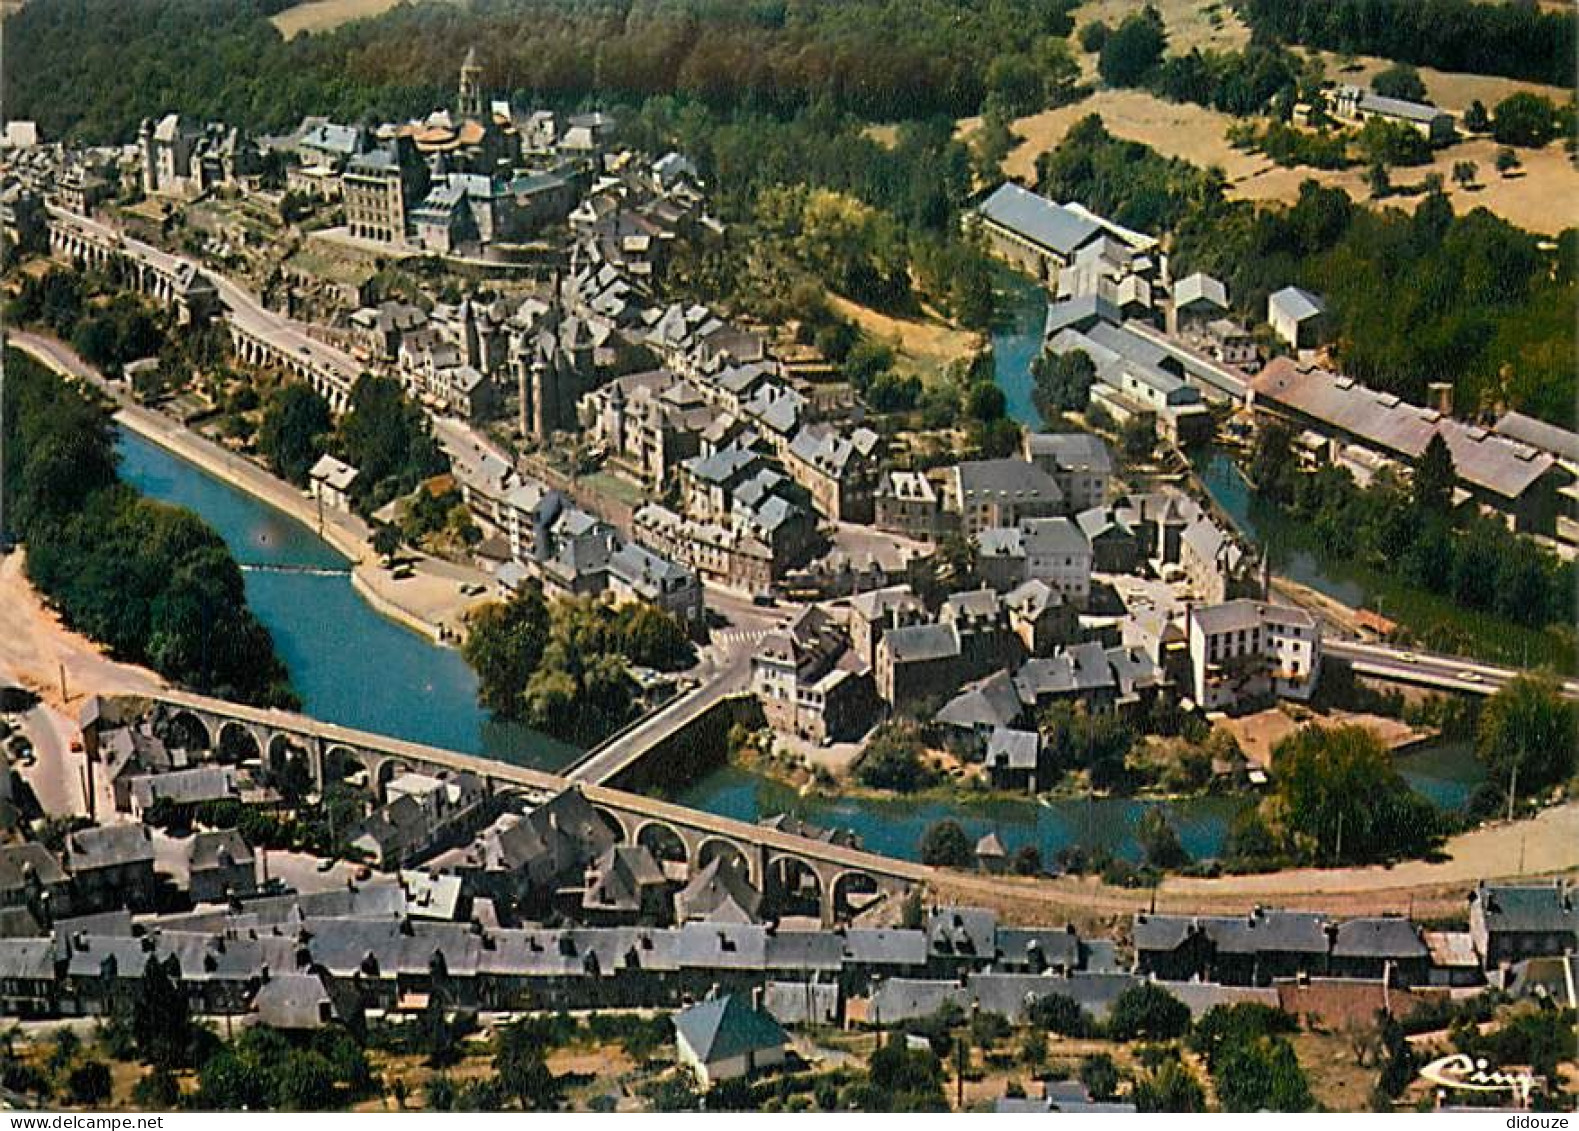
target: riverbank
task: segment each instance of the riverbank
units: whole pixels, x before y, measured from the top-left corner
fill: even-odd
[[[43,335],[13,330],[8,341],[64,377],[87,381],[116,403],[115,423],[278,511],[317,534],[350,563],[353,587],[382,615],[441,644],[463,638],[466,612],[486,597],[467,597],[460,592],[461,586],[491,586],[491,578],[485,573],[408,549],[402,556],[413,564],[411,577],[398,578],[383,566],[371,543],[372,532],[365,521],[350,512],[327,508],[263,468],[157,412],[135,403],[124,389],[115,386],[65,344]]]

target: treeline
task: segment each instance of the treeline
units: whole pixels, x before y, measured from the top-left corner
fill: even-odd
[[[118,480],[110,419],[103,409],[24,355],[7,350],[5,485],[8,522],[27,544],[28,577],[61,613],[67,625],[108,646],[117,658],[151,667],[172,681],[202,693],[261,705],[294,706],[295,700],[268,633],[247,607],[241,574],[222,539],[192,512],[145,500]]]
[[[1296,473],[1289,429],[1272,423],[1260,431],[1252,466],[1259,496],[1287,506],[1309,528],[1318,544],[1334,558],[1355,560],[1426,591],[1443,594],[1465,608],[1488,612],[1532,628],[1574,623],[1576,568],[1529,538],[1511,532],[1499,522],[1476,514],[1454,520],[1448,500],[1456,477],[1446,445],[1434,440],[1416,469],[1412,491],[1386,475],[1362,489],[1345,469],[1327,466],[1307,475]],[[1433,470],[1433,454],[1446,465]]]
[[[1311,3],[1306,0],[1240,0],[1236,7],[1258,36],[1344,53],[1367,54],[1445,70],[1495,75],[1571,87],[1574,83],[1575,17],[1572,7],[1549,11],[1534,3],[1493,3],[1482,0],[1342,0],[1336,3]]]
[[[1166,27],[1158,9],[1148,5],[1110,30],[1098,23],[1082,30],[1082,40],[1098,52],[1098,73],[1109,86],[1143,87],[1173,101],[1195,103],[1237,116],[1260,114],[1277,98],[1288,108],[1307,71],[1303,63],[1284,48],[1270,41],[1256,40],[1240,51],[1224,52],[1194,48],[1184,54],[1166,55]]]
[[[1306,182],[1292,207],[1264,207],[1216,198],[1186,211],[1176,233],[1174,273],[1204,270],[1226,281],[1235,307],[1256,319],[1264,316],[1267,294],[1293,282],[1326,297],[1340,368],[1367,384],[1421,402],[1429,382],[1452,378],[1456,404],[1462,412],[1516,408],[1567,427],[1573,426],[1575,327],[1575,230],[1560,235],[1555,251],[1543,248],[1539,239],[1480,208],[1460,217],[1442,192],[1430,192],[1412,216],[1396,210],[1377,210],[1354,204],[1342,190]]]
[[[657,606],[636,602],[617,607],[588,598],[548,602],[538,586],[525,587],[507,602],[491,602],[471,613],[462,654],[478,676],[480,703],[501,716],[525,722],[556,737],[590,744],[618,729],[637,714],[639,690],[627,667],[632,664],[672,671],[687,667],[695,658],[682,623]]]
[[[1058,201],[1075,200],[1122,225],[1145,232],[1159,233],[1177,228],[1192,215],[1221,202],[1226,181],[1220,170],[1199,168],[1182,159],[1164,157],[1145,144],[1116,138],[1107,130],[1100,116],[1093,113],[1073,125],[1057,147],[1040,155],[1036,161],[1038,192]]]
[[[46,135],[129,141],[140,119],[174,109],[255,129],[279,129],[312,112],[355,121],[367,114],[415,114],[451,97],[462,55],[476,45],[489,89],[567,104],[590,98],[642,99],[655,94],[682,93],[710,103],[784,112],[822,101],[872,119],[974,114],[994,87],[1009,101],[1021,100],[1048,40],[1070,32],[1067,0],[1005,0],[965,7],[947,0],[761,0],[743,5],[710,0],[480,0],[467,6],[439,3],[404,5],[382,16],[285,43],[267,19],[281,5],[263,0],[65,0],[24,6],[6,19],[8,56],[3,95],[10,115],[38,119]]]

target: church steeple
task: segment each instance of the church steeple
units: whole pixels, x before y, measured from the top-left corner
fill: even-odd
[[[475,46],[469,48],[461,67],[458,92],[457,107],[458,116],[463,119],[469,118],[481,120],[483,112],[481,83],[482,69],[477,60]]]

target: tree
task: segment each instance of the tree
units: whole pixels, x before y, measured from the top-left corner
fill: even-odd
[[[308,384],[292,383],[281,387],[266,400],[258,435],[259,450],[275,473],[297,485],[306,485],[309,471],[322,453],[324,440],[331,430],[332,422],[328,402]]]
[[[1394,767],[1390,753],[1372,731],[1355,725],[1326,728],[1310,725],[1281,740],[1273,749],[1272,765],[1275,790],[1269,804],[1282,827],[1285,840],[1298,857],[1308,862],[1327,864],[1379,860],[1419,852],[1440,836],[1440,823],[1433,805],[1413,792]]]
[[[1558,130],[1556,109],[1549,99],[1526,91],[1518,91],[1503,99],[1495,106],[1492,131],[1494,139],[1502,145],[1541,148],[1556,136]]]
[[[1036,876],[1042,873],[1042,858],[1039,848],[1034,844],[1024,844],[1016,851],[1013,857],[1011,867],[1014,874],[1025,876]]]
[[[1503,147],[1496,153],[1495,164],[1498,172],[1505,177],[1523,164],[1515,151],[1511,148]]]
[[[1452,167],[1453,180],[1463,188],[1468,189],[1476,183],[1478,175],[1478,164],[1473,161],[1464,160],[1455,162]]]
[[[1149,419],[1137,416],[1125,421],[1120,430],[1120,452],[1125,461],[1130,464],[1140,464],[1150,459],[1156,442],[1156,436],[1153,424]]]
[[[557,1109],[562,1097],[563,1085],[548,1068],[535,1034],[522,1023],[501,1028],[496,1039],[495,1067],[500,1087],[515,1100],[522,1111],[551,1111]]]
[[[1118,1069],[1112,1057],[1105,1052],[1082,1058],[1079,1068],[1079,1077],[1094,1099],[1100,1102],[1110,1101],[1116,1096],[1120,1080]]]
[[[339,444],[348,462],[360,472],[352,487],[353,500],[361,511],[370,513],[396,497],[409,493],[419,482],[448,470],[448,462],[433,436],[426,414],[406,397],[397,379],[364,375],[353,385],[349,409],[339,423]]]
[[[1249,469],[1249,477],[1258,494],[1275,502],[1286,503],[1293,499],[1297,475],[1297,466],[1293,449],[1293,433],[1289,426],[1280,420],[1270,419],[1258,430]]]
[[[929,1049],[911,1048],[902,1033],[893,1032],[870,1056],[865,1087],[856,1087],[848,1098],[856,1110],[903,1112],[949,1110],[943,1092],[943,1073],[939,1058]]]
[[[1426,88],[1417,70],[1412,66],[1400,63],[1392,66],[1378,73],[1373,79],[1371,85],[1376,94],[1386,97],[1418,102],[1428,101]]]
[[[1026,1013],[1030,1025],[1062,1036],[1075,1037],[1089,1036],[1094,1030],[1095,1024],[1090,1014],[1070,996],[1058,993],[1051,993],[1034,997]]]
[[[1415,505],[1438,514],[1447,514],[1451,506],[1452,496],[1458,478],[1452,455],[1441,433],[1432,434],[1414,470],[1413,491]]]
[[[1109,1033],[1115,1040],[1126,1041],[1139,1038],[1153,1041],[1170,1040],[1184,1035],[1190,1027],[1190,1008],[1166,990],[1152,982],[1144,982],[1125,989],[1114,1001],[1110,1009],[1107,1027]]]
[[[67,1081],[67,1095],[73,1103],[86,1106],[99,1105],[110,1099],[112,1090],[112,1079],[109,1067],[102,1060],[90,1059],[79,1064],[71,1071]]]
[[[1126,17],[1101,45],[1098,70],[1103,81],[1112,86],[1134,86],[1142,84],[1153,72],[1161,60],[1166,44],[1165,30],[1160,15],[1149,6],[1142,11]]]
[[[974,856],[973,845],[961,825],[952,819],[944,819],[930,825],[924,833],[921,844],[921,856],[923,863],[931,866],[965,868],[971,866]]]
[[[1283,1037],[1263,1038],[1235,1043],[1225,1049],[1213,1073],[1220,1105],[1228,1111],[1309,1111],[1315,1104],[1292,1045]]]
[[[527,585],[505,602],[492,602],[479,606],[468,615],[468,630],[461,653],[479,678],[479,699],[484,706],[507,717],[518,717],[523,708],[522,695],[541,661],[548,641],[550,626],[549,609],[539,586]]]
[[[185,1066],[192,1042],[192,1026],[188,1002],[184,991],[172,981],[162,962],[150,956],[146,964],[132,1007],[132,1033],[140,1059],[158,1069],[172,1069]]]
[[[1579,747],[1579,713],[1565,697],[1555,678],[1545,673],[1520,674],[1492,695],[1481,711],[1476,738],[1476,751],[1495,783],[1530,794],[1564,783],[1575,774]]]
[[[907,793],[926,788],[936,783],[937,775],[923,759],[924,748],[919,727],[914,722],[888,722],[878,727],[854,766],[855,778],[868,787]]]
[[[1193,1113],[1206,1111],[1206,1099],[1203,1087],[1194,1073],[1177,1058],[1169,1058],[1147,1077],[1137,1080],[1132,1089],[1131,1098],[1140,1112],[1166,1112]]]
[[[1168,819],[1166,812],[1161,806],[1154,805],[1147,808],[1140,821],[1137,831],[1137,837],[1144,853],[1145,861],[1149,866],[1160,869],[1171,869],[1180,867],[1189,862],[1190,857],[1183,847],[1176,830]]]
[[[380,557],[387,568],[401,544],[402,539],[398,528],[388,523],[380,523],[373,530],[371,540],[372,548]]]
[[[1371,164],[1367,176],[1367,184],[1374,199],[1383,199],[1392,193],[1392,184],[1386,165],[1380,161],[1376,161]]]
[[[1034,378],[1039,411],[1046,417],[1051,417],[1057,412],[1075,412],[1083,409],[1088,405],[1090,390],[1096,378],[1095,364],[1084,350],[1074,349],[1063,354],[1041,353],[1032,361],[1031,369]]]
[[[1472,133],[1485,133],[1491,131],[1491,119],[1486,107],[1480,99],[1474,99],[1464,113],[1462,123],[1465,129]]]

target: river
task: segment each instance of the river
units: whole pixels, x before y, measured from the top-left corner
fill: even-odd
[[[219,532],[243,567],[248,599],[269,630],[307,714],[344,725],[552,771],[575,759],[576,749],[525,727],[497,723],[476,705],[476,679],[458,654],[380,616],[351,586],[347,561],[306,527],[146,440],[121,433],[122,478],[148,497],[192,508]],[[975,837],[995,830],[1009,851],[1034,843],[1048,859],[1070,843],[1101,848],[1134,859],[1140,855],[1134,831],[1149,802],[1123,799],[888,801],[843,796],[807,798],[776,782],[736,768],[723,768],[672,794],[675,801],[742,821],[788,811],[814,823],[853,829],[867,847],[899,857],[915,858],[924,829],[935,820],[952,815]],[[1043,312],[1036,288],[1023,283],[1000,331],[993,333],[1000,379],[1015,417],[1039,426],[1030,398],[1029,362],[1039,344]],[[1449,746],[1406,756],[1400,767],[1416,789],[1440,805],[1462,808],[1478,779],[1478,765],[1463,747]],[[1220,854],[1231,818],[1250,798],[1207,797],[1164,803],[1187,851],[1198,857]]]
[[[348,561],[307,527],[137,435],[122,430],[119,439],[122,478],[145,496],[193,509],[218,531],[242,566],[248,601],[270,632],[306,713],[329,722],[551,771],[572,762],[578,750],[529,728],[494,721],[477,704],[477,680],[457,651],[441,647],[378,614],[351,585]]]

